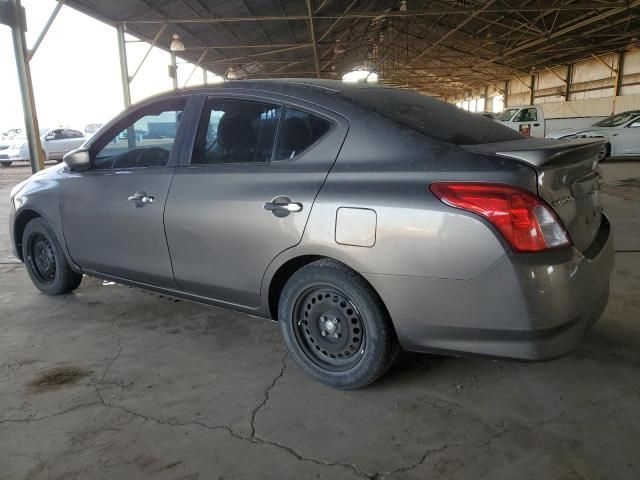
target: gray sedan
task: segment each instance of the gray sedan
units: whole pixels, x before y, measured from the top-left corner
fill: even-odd
[[[388,369],[399,350],[543,360],[561,355],[575,347],[606,306],[614,250],[609,223],[601,208],[597,159],[602,141],[530,139],[495,122],[415,92],[332,80],[231,81],[219,86],[178,91],[151,98],[128,109],[64,159],[65,163],[39,173],[12,189],[10,227],[13,245],[37,289],[56,296],[76,289],[85,274],[277,320],[292,358],[313,377],[336,388],[357,389],[374,381]]]

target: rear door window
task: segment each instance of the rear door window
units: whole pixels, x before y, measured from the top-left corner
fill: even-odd
[[[283,160],[292,158],[300,154],[314,144],[328,132],[332,128],[333,123],[321,117],[295,108],[287,107],[283,119],[278,136],[278,141],[274,160]]]
[[[405,90],[377,87],[347,89],[338,95],[342,98],[361,107],[379,114],[397,123],[434,139],[452,144],[465,145],[480,144],[522,139],[522,135],[499,123],[476,114],[467,112],[453,105],[419,93]]]
[[[82,138],[85,136],[82,133],[76,130],[68,129],[64,129],[64,134],[65,138],[69,139],[73,139]]]
[[[267,163],[272,160],[276,134],[282,110],[282,106],[274,104],[249,100],[211,98],[206,102],[196,141],[191,163],[195,165],[249,163]]]

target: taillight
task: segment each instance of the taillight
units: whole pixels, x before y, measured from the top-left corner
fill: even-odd
[[[528,191],[507,185],[483,183],[459,183],[439,182],[431,184],[430,189],[435,196],[448,205],[481,215],[496,227],[515,251],[522,252],[535,252],[571,244],[566,230],[550,207],[541,199]]]

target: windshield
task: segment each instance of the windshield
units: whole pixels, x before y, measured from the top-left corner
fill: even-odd
[[[522,139],[522,135],[494,121],[479,115],[465,111],[453,105],[413,91],[387,88],[356,88],[341,92],[338,96],[359,106],[375,112],[400,124],[434,139],[459,145],[467,145],[498,142]]]
[[[618,127],[639,116],[640,112],[636,111],[631,112],[625,112],[608,117],[594,124],[593,126],[604,127]]]
[[[505,110],[495,118],[496,120],[501,121],[510,121],[511,119],[514,115],[519,109],[520,108],[510,108],[512,109],[507,109]]]

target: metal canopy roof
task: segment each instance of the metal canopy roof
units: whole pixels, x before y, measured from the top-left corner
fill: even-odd
[[[339,78],[345,73],[359,67],[375,70],[384,83],[418,89],[436,95],[445,95],[532,73],[545,67],[569,63],[589,56],[621,50],[640,41],[640,0],[619,1],[533,0],[518,2],[498,1],[362,0],[66,0],[68,5],[110,24],[124,23],[127,31],[150,42],[163,29],[156,44],[168,50],[173,32],[179,34],[187,48],[180,56],[222,76],[230,68],[238,75],[248,78],[304,77]]]

